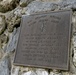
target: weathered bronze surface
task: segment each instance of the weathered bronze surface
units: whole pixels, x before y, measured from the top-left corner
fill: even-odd
[[[19,65],[35,67],[50,68],[55,69],[68,70],[69,64],[69,56],[70,42],[71,26],[71,14],[72,14],[71,10],[66,10],[64,11],[60,11],[50,12],[35,14],[26,16],[24,15],[22,16],[21,27],[20,34],[17,47],[15,55],[14,63],[15,65]]]

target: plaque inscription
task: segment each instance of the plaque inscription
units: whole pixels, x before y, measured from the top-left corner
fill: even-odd
[[[20,34],[17,47],[15,55],[14,64],[18,65],[29,66],[38,67],[47,68],[60,69],[64,70],[68,70],[69,62],[69,53],[70,43],[70,39],[71,23],[70,25],[71,19],[71,12],[70,10],[67,10],[63,11],[49,12],[45,13],[35,14],[27,16],[23,15],[22,17],[21,26]]]

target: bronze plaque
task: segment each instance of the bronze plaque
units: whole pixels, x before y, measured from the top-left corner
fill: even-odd
[[[63,10],[65,11],[61,11],[49,12],[36,14],[28,15],[29,16],[24,15],[22,16],[21,27],[20,34],[17,47],[15,55],[14,64],[16,65],[29,66],[34,67],[38,67],[54,69],[68,70],[69,64],[69,56],[70,42],[71,26],[71,17],[72,13],[71,10]]]

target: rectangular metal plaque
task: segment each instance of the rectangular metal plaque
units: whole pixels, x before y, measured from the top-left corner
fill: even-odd
[[[22,17],[21,26],[20,34],[17,47],[15,55],[14,63],[15,65],[19,65],[35,67],[50,68],[55,69],[68,70],[69,64],[69,54],[70,42],[71,26],[71,14],[72,14],[71,10],[63,10],[65,11],[61,11],[49,12],[36,14],[25,16],[27,15],[23,15]]]

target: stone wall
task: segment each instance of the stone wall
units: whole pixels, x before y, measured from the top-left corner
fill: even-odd
[[[76,0],[0,0],[0,75],[76,75]],[[71,22],[72,28],[71,44],[70,53],[70,67],[69,69],[71,70],[67,71],[60,70],[50,69],[34,68],[29,67],[17,66],[13,65],[14,54],[15,52],[16,47],[19,34],[20,26],[21,16],[24,14],[29,15],[35,13],[37,13],[43,11],[53,11],[64,10],[66,9],[72,9],[73,12],[72,17],[72,24]]]

